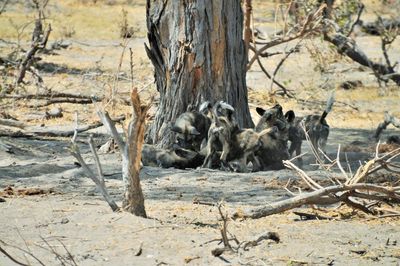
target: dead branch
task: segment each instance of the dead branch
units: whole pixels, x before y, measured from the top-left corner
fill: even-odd
[[[18,85],[23,82],[26,72],[32,62],[35,55],[39,50],[44,49],[47,43],[51,31],[51,29],[52,31],[50,23],[46,32],[43,37],[44,38],[34,38],[30,48],[21,62],[19,68],[19,73],[17,76],[16,81],[16,85]],[[40,22],[40,26],[41,28],[41,21],[40,17],[37,21],[39,21]],[[36,28],[39,27],[39,26],[36,26],[34,32],[34,36],[35,34],[35,30],[39,30]],[[36,25],[39,25],[39,23],[36,23]]]
[[[360,19],[363,12],[365,8],[365,5],[363,3],[359,2],[358,4],[358,8],[356,20],[352,23],[349,30],[346,35],[348,38],[351,35],[354,30],[355,26],[361,24],[361,20]]]
[[[9,1],[10,0],[5,0],[0,9],[0,15],[4,12]]]
[[[260,235],[253,240],[243,242],[243,243],[240,244],[243,245],[243,250],[248,251],[249,249],[249,247],[254,247],[258,245],[261,242],[269,239],[274,241],[277,243],[281,242],[280,241],[280,238],[278,234],[275,232],[265,232]]]
[[[122,158],[128,161],[128,157],[125,143],[120,135],[117,130],[113,121],[110,117],[108,113],[98,109],[97,111],[97,115],[98,115],[101,121],[102,125],[104,125],[107,130],[109,134],[115,141],[116,142],[122,156]]]
[[[228,219],[227,214],[224,215],[221,208],[222,208],[222,204],[220,202],[217,206],[219,213],[223,222],[222,226],[220,230],[223,244],[224,244],[224,248],[228,250],[233,251],[231,246],[229,242],[229,239],[227,235],[227,221]]]
[[[293,40],[303,37],[303,38],[310,33],[314,32],[319,28],[321,21],[321,15],[326,5],[322,5],[317,11],[309,13],[298,31],[291,34],[276,38],[267,43],[262,47],[256,51],[254,56],[250,60],[247,66],[247,70],[249,70],[254,62],[256,61],[260,54],[264,52],[268,49],[275,46],[292,41]]]
[[[46,129],[42,130],[37,130],[27,131],[26,134],[29,135],[41,136],[50,137],[70,137],[74,135],[75,131],[75,130],[79,133],[87,131],[91,129],[97,128],[103,125],[102,122],[95,122],[95,123],[88,125],[83,126],[73,130],[50,130]],[[114,120],[114,124],[116,122],[120,122],[124,120],[125,120],[125,116],[123,115],[118,117]]]
[[[40,265],[45,266],[45,264],[33,254],[28,250],[22,249],[21,247],[17,246],[7,243],[0,239],[0,243],[6,246],[8,246],[16,249],[24,253],[25,254],[27,254],[38,262]],[[18,264],[21,265],[27,265],[25,264]],[[23,239],[25,243],[25,239]],[[8,257],[6,254],[5,255]],[[27,264],[30,265],[32,264]]]
[[[62,103],[82,104],[89,104],[93,103],[93,100],[91,99],[85,99],[67,98],[53,98],[55,99],[46,100],[46,101],[42,103],[32,104],[28,104],[27,107],[32,107],[36,108],[48,106],[53,104]]]
[[[4,254],[4,255],[10,259],[10,260],[18,265],[27,266],[29,266],[29,264],[26,264],[21,262],[17,260],[12,256],[5,250],[0,246],[0,252]]]
[[[275,79],[275,77],[279,70],[283,64],[288,58],[291,54],[299,50],[300,44],[303,39],[301,39],[296,45],[295,47],[289,50],[286,54],[280,61],[277,65],[272,75],[270,89],[272,91],[273,86]],[[287,96],[287,92],[285,89],[284,92]],[[290,98],[289,95],[288,97]]]
[[[103,187],[104,185],[105,187],[104,176],[99,158],[98,154],[97,153],[95,145],[94,147],[93,135],[91,134],[88,139],[88,142],[92,153],[96,164],[96,167],[99,180]]]
[[[293,211],[293,213],[299,216],[301,220],[332,220],[332,218],[331,217],[327,217],[316,214],[304,213],[306,212]]]
[[[118,206],[108,193],[104,183],[104,177],[102,176],[96,176],[93,172],[88,166],[83,158],[82,158],[79,147],[76,143],[76,139],[78,132],[76,128],[75,134],[71,141],[72,143],[70,149],[71,154],[76,158],[89,178],[95,183],[97,188],[103,196],[106,201],[114,212],[119,210],[120,208]],[[98,169],[98,172],[101,173],[101,169]],[[90,143],[90,138],[89,140],[89,145]],[[97,160],[96,162],[96,167],[97,165]]]
[[[55,98],[59,98],[80,99],[86,99],[96,101],[102,101],[103,97],[96,96],[92,95],[89,96],[78,94],[62,93],[54,92],[49,92],[51,93],[39,94],[30,94],[22,95],[14,94],[8,95],[10,94],[2,95],[1,98],[14,99],[23,99],[28,100],[35,99],[39,100],[41,99],[46,100]]]
[[[4,131],[0,132],[0,136],[19,137],[29,137],[27,138],[36,137],[70,137],[74,135],[75,131],[75,129],[73,130],[50,130],[45,128],[43,129],[39,129],[37,128],[33,129],[29,127],[25,127],[23,131],[19,130],[20,131]],[[83,126],[80,127],[76,129],[79,134],[80,133],[96,128],[97,128],[103,125],[102,122],[95,122],[95,123]],[[113,120],[114,123],[124,121],[126,116],[122,115]]]
[[[354,209],[358,209],[369,214],[375,214],[379,212],[373,207],[377,204],[367,204],[358,200],[358,199],[398,203],[400,200],[400,187],[388,187],[367,183],[363,183],[366,177],[382,169],[394,171],[387,167],[391,162],[400,155],[400,148],[389,153],[379,156],[378,151],[378,144],[375,157],[360,167],[355,174],[350,177],[346,174],[346,182],[342,184],[325,187],[321,186],[303,171],[297,167],[290,161],[283,161],[284,165],[290,169],[294,170],[309,187],[315,191],[307,193],[303,193],[288,199],[271,203],[266,206],[243,211],[239,211],[233,214],[232,218],[251,218],[255,219],[282,212],[303,206],[316,204],[321,205],[330,205],[335,203],[342,202]],[[339,161],[337,158],[336,163]]]
[[[5,126],[21,128],[21,129],[25,128],[25,124],[19,121],[17,121],[10,119],[6,119],[0,118],[0,125],[4,125]]]
[[[275,80],[273,80],[274,83],[280,88],[281,88],[284,95],[288,96],[288,98],[293,98],[293,96],[286,87],[277,81]],[[272,79],[271,75],[270,75],[262,64],[261,60],[257,56],[257,59],[256,59],[261,69],[268,78],[272,80]]]
[[[274,214],[281,213],[288,210],[300,207],[304,205],[311,205],[315,204],[322,205],[331,205],[335,203],[342,202],[352,196],[352,193],[345,193],[347,192],[359,189],[360,190],[366,190],[372,192],[384,193],[388,199],[392,198],[396,200],[396,201],[400,199],[400,187],[392,188],[388,188],[371,184],[367,184],[359,183],[361,184],[347,185],[346,184],[326,187],[309,193],[304,193],[292,198],[272,203],[264,207],[247,210],[244,212],[235,212],[232,217],[233,219],[242,218],[248,218],[257,219]],[[368,197],[366,193],[364,197]]]
[[[400,85],[400,74],[394,72],[393,68],[390,66],[371,61],[368,57],[358,46],[355,41],[341,33],[342,29],[333,21],[325,18],[326,27],[331,26],[335,32],[329,34],[327,30],[324,31],[324,39],[334,45],[339,53],[345,55],[354,61],[360,64],[369,68],[377,75],[379,79],[382,79],[388,75],[387,77],[398,85]]]

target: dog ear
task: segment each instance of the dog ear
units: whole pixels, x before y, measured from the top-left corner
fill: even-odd
[[[293,110],[290,110],[286,112],[285,115],[286,120],[290,123],[294,121],[295,117],[295,114]]]
[[[195,127],[191,126],[190,126],[186,129],[188,129],[188,133],[192,135],[200,135],[200,133]]]
[[[260,116],[264,116],[262,115],[264,114],[266,110],[262,109],[264,108],[258,107],[257,106],[256,111]]]

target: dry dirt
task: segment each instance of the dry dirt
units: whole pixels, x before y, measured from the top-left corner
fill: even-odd
[[[61,265],[54,252],[66,258],[70,252],[78,265],[324,265],[400,265],[400,218],[376,218],[344,208],[318,213],[334,220],[300,220],[298,216],[290,212],[255,220],[229,221],[227,230],[240,241],[248,241],[267,231],[277,232],[281,238],[279,243],[268,240],[239,253],[225,253],[220,257],[211,256],[211,250],[223,245],[215,240],[220,238],[221,219],[215,206],[193,204],[194,199],[211,204],[223,200],[227,212],[263,205],[289,196],[282,187],[290,180],[296,180],[296,174],[288,170],[242,174],[205,170],[181,170],[144,167],[141,176],[149,219],[138,218],[126,213],[113,213],[68,152],[69,138],[18,138],[0,137],[0,195],[6,202],[0,202],[0,245],[22,263],[40,264],[26,252],[31,253],[46,265]],[[144,1],[121,5],[127,1],[99,1],[98,5],[89,1],[66,0],[62,1],[50,1],[50,15],[54,30],[50,42],[62,39],[69,47],[41,57],[46,67],[41,71],[45,85],[53,91],[111,96],[113,90],[122,98],[126,96],[131,84],[129,77],[129,53],[127,48],[121,67],[118,67],[123,49],[117,32],[122,6],[128,11],[130,24],[137,28],[137,36],[126,44],[133,52],[134,85],[141,89],[144,98],[155,93],[151,64],[144,53],[145,33],[145,16]],[[345,80],[361,80],[364,85],[356,90],[345,91],[337,89],[337,102],[327,119],[332,129],[328,145],[328,155],[335,158],[338,145],[345,147],[349,165],[352,170],[373,155],[374,145],[370,138],[386,110],[400,117],[400,90],[390,85],[386,90],[379,89],[371,72],[348,61],[342,61],[319,40],[306,40],[301,52],[290,57],[276,78],[291,88],[299,99],[305,100],[308,104],[270,94],[270,82],[256,65],[248,72],[249,99],[254,121],[258,119],[254,111],[256,106],[268,106],[277,101],[287,109],[295,109],[299,115],[322,111],[329,90]],[[65,115],[60,119],[42,120],[37,118],[47,107],[27,108],[26,102],[1,100],[0,111],[4,111],[34,128],[50,126],[58,130],[72,128],[74,113],[78,110],[81,125],[98,120],[91,105],[59,104]],[[6,55],[17,41],[16,30],[10,25],[21,25],[32,20],[35,13],[24,4],[17,4],[0,16],[0,56]],[[110,194],[121,204],[122,192],[120,161],[118,153],[100,154]],[[274,4],[264,1],[255,1],[255,26],[270,34],[274,32],[273,14]],[[94,133],[96,144],[103,144],[108,140],[103,128],[80,134],[78,141],[84,156],[93,167],[93,161],[85,141],[89,133]],[[371,58],[381,60],[379,38],[359,35],[356,40]],[[339,175],[334,168],[329,174],[313,166],[314,160],[304,142],[306,172],[311,176],[324,180],[330,175]],[[367,1],[367,18],[373,19],[373,11],[388,11],[372,1]],[[322,61],[309,55],[307,48],[316,46],[326,51]],[[389,51],[393,61],[400,60],[400,43],[398,39]],[[129,113],[130,107],[118,105],[110,110],[113,115]],[[21,36],[21,45],[27,48],[31,28],[29,24]],[[272,72],[280,57],[262,60]],[[9,259],[0,253],[0,265],[14,265]],[[36,92],[37,87],[26,85],[19,93]],[[381,138],[399,131],[390,127]],[[30,191],[34,196],[20,189],[42,188]],[[317,71],[317,67],[324,67],[324,72]],[[303,209],[311,214],[317,210]],[[117,73],[120,80],[114,81]],[[289,49],[283,46],[276,49]]]

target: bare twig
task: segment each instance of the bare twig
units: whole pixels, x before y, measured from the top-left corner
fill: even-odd
[[[10,0],[5,0],[0,9],[0,15],[4,12],[9,1]]]
[[[104,183],[104,178],[102,174],[101,168],[97,170],[101,174],[98,178],[88,166],[82,157],[78,146],[76,143],[76,140],[78,132],[78,125],[76,125],[74,137],[71,140],[71,145],[70,150],[71,154],[75,157],[83,168],[88,177],[92,179],[92,180],[96,185],[96,186],[103,196],[113,211],[117,211],[120,209],[118,206],[108,193]],[[96,163],[96,165],[101,163],[95,157]],[[89,138],[89,145],[91,141]],[[97,156],[97,153],[93,153],[96,154]]]
[[[103,186],[105,186],[104,180],[104,176],[99,158],[98,154],[97,153],[95,145],[94,147],[93,135],[91,134],[88,139],[88,142],[92,153],[96,164],[97,173],[100,181]]]
[[[247,66],[247,69],[250,69],[252,65],[257,59],[261,53],[272,47],[288,42],[289,42],[298,38],[303,37],[308,34],[315,31],[320,25],[321,19],[321,14],[325,7],[323,4],[318,10],[312,13],[308,14],[302,26],[299,31],[292,35],[291,35],[280,37],[270,41],[261,48],[254,53],[256,54],[252,57]]]
[[[25,266],[29,266],[29,264],[26,264],[19,261],[12,256],[5,250],[0,246],[0,252],[4,254],[7,257],[13,262],[19,265]]]
[[[7,243],[0,239],[0,243],[2,243],[4,245],[9,246],[16,249],[21,251],[22,252],[27,254],[38,262],[40,265],[44,266],[46,265],[33,254],[28,250],[25,250],[18,246],[12,245],[8,243]],[[19,264],[22,265],[26,265],[24,264]]]

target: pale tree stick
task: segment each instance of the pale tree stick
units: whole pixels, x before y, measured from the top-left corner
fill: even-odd
[[[78,133],[77,129],[78,127],[78,116],[77,112],[75,117],[76,121],[75,133],[71,141],[70,153],[76,158],[89,178],[95,183],[97,188],[103,196],[113,211],[117,211],[120,209],[118,206],[108,193],[107,189],[105,188],[104,179],[102,182],[102,177],[96,177],[96,176],[93,172],[88,166],[82,157],[78,146],[76,143],[76,141]],[[98,172],[101,172],[101,168],[100,171],[98,168]],[[89,144],[90,146],[90,142],[89,140]],[[96,160],[96,164],[97,166],[97,162]]]
[[[79,148],[75,142],[72,142],[71,148],[70,151],[72,155],[76,158],[89,178],[95,183],[97,188],[103,196],[106,201],[114,212],[119,210],[120,209],[118,206],[108,193],[104,185],[88,166],[82,157]]]
[[[126,147],[125,143],[120,135],[117,130],[114,123],[107,112],[101,111],[99,108],[97,111],[97,115],[98,115],[102,123],[105,127],[110,135],[113,137],[117,144],[122,156],[127,157],[126,152]]]
[[[99,178],[99,180],[103,187],[104,186],[105,186],[104,180],[104,176],[99,158],[98,154],[97,153],[95,145],[94,147],[93,135],[91,134],[88,139],[88,142],[92,153],[96,164],[97,173]]]
[[[304,171],[299,168],[289,160],[284,160],[282,161],[284,165],[285,166],[290,169],[295,170],[303,180],[311,189],[316,190],[320,189],[323,187],[320,185],[307,175]]]
[[[339,169],[347,181],[348,180],[350,179],[347,174],[345,170],[343,168],[340,162],[340,145],[339,143],[337,154],[336,163]]]

